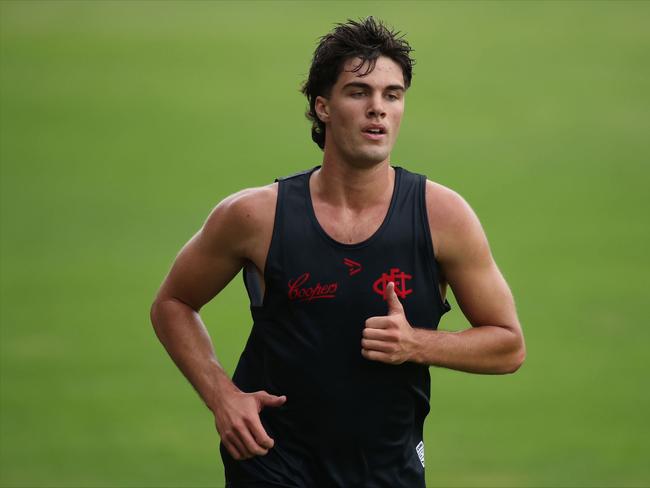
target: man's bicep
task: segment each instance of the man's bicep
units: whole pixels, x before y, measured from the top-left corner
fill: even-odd
[[[176,299],[185,303],[197,311],[225,287],[241,269],[245,261],[238,249],[236,232],[228,231],[229,226],[227,210],[217,207],[197,234],[194,235],[178,254],[159,292],[159,298]]]
[[[465,316],[473,326],[492,325],[514,328],[519,327],[513,299],[510,289],[493,258],[486,235],[476,215],[469,205],[459,195],[455,195],[448,208],[452,223],[442,231],[444,235],[442,241],[444,247],[439,256],[445,279],[451,288],[458,303]]]
[[[445,271],[446,276],[456,299],[464,315],[473,326],[493,325],[509,328],[518,328],[518,322],[513,297],[508,285],[494,261],[490,258],[489,262],[483,263],[467,263],[467,265],[457,265]]]

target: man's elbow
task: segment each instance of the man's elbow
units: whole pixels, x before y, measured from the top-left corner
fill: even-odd
[[[510,374],[514,373],[519,370],[519,369],[523,364],[525,360],[526,355],[525,351],[521,351],[516,353],[509,362],[506,369],[505,368],[504,374]]]
[[[188,314],[197,314],[200,308],[178,298],[168,295],[164,296],[158,295],[153,302],[150,309],[150,321],[156,333],[159,337],[170,327],[177,323],[181,323],[187,318]]]
[[[166,323],[174,312],[174,300],[168,297],[162,297],[157,295],[150,308],[150,321],[157,335],[159,336]]]
[[[526,349],[522,334],[518,334],[516,346],[512,352],[509,356],[504,373],[509,374],[516,373],[523,364],[525,360],[526,356]]]
[[[152,304],[150,308],[150,320],[151,324],[156,332],[158,334],[158,328],[161,322],[160,317],[161,312],[160,307],[161,309],[161,302],[157,297]]]

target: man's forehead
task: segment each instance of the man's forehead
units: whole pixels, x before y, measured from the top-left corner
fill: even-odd
[[[381,56],[374,61],[364,60],[358,57],[349,59],[344,62],[342,70],[336,84],[346,84],[351,81],[370,81],[378,77],[390,79],[387,84],[404,83],[404,78],[402,68],[393,60],[385,56]],[[368,70],[372,67],[371,71]]]

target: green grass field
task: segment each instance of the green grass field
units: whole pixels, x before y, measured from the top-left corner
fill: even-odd
[[[300,91],[317,38],[338,21],[374,14],[407,33],[418,61],[400,138],[392,160],[461,192],[477,211],[489,236],[493,251],[516,296],[528,347],[528,361],[515,376],[487,378],[432,368],[432,411],[426,426],[427,480],[431,487],[589,487],[650,485],[649,451],[648,322],[650,135],[650,2],[257,2],[0,2],[0,135],[1,187],[0,486],[11,487],[221,487],[223,476],[213,419],[156,340],[148,318],[150,303],[175,254],[225,195],[319,163],[321,154],[310,138]],[[251,325],[240,277],[203,312],[222,363],[232,372]],[[466,327],[456,305],[441,325],[448,330]]]

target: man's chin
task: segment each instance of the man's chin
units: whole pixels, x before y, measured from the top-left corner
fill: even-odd
[[[351,162],[354,166],[366,168],[375,166],[385,161],[389,158],[390,152],[383,150],[379,150],[375,151],[362,151],[358,152],[351,158]]]

